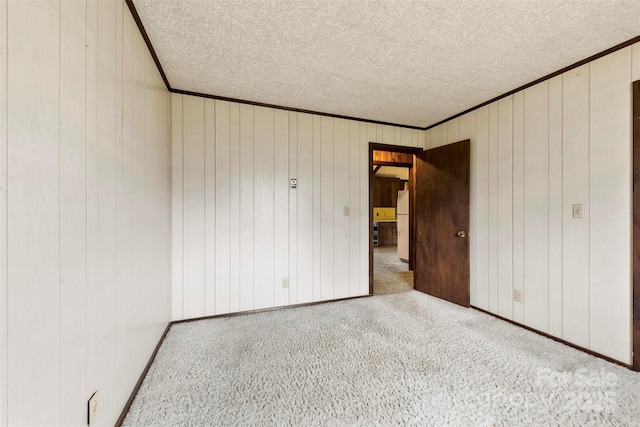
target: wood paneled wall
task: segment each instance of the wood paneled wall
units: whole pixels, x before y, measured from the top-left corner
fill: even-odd
[[[368,181],[369,177],[368,142],[422,147],[421,131],[325,117],[188,96],[172,94],[173,138],[173,297],[172,315],[175,320],[368,294]],[[289,178],[297,178],[297,189],[289,189]],[[344,216],[344,207],[349,207],[350,215]],[[283,287],[283,279],[288,280],[288,288]]]
[[[471,243],[471,303],[475,306],[626,363],[631,362],[631,81],[640,78],[640,44],[635,44],[426,131],[426,149],[470,138],[472,148]],[[584,204],[584,219],[572,218],[572,204]],[[514,302],[513,289],[523,290],[523,302]]]
[[[1,334],[0,377],[0,425],[86,425],[87,400],[96,389],[100,394],[98,425],[113,425],[170,318],[171,194],[170,177],[170,97],[134,21],[123,1],[45,1],[0,2],[0,328]]]

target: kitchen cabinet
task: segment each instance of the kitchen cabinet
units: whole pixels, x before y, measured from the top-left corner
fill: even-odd
[[[397,195],[399,190],[403,190],[406,181],[396,178],[392,178],[374,177],[374,181],[373,185],[374,189],[373,204],[374,207],[396,207],[397,203]]]
[[[390,246],[397,245],[397,223],[394,221],[387,221],[383,222],[378,222],[378,246]]]

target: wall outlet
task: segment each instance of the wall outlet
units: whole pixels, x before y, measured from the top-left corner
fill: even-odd
[[[348,207],[344,207],[343,214],[343,216],[349,216],[350,214],[350,208]]]
[[[572,214],[573,218],[583,218],[584,216],[584,205],[582,204],[574,204],[572,208]]]
[[[282,288],[289,288],[289,283],[288,278],[283,278],[282,281]]]
[[[88,402],[87,413],[87,423],[89,427],[95,426],[97,422],[96,419],[97,419],[99,406],[98,405],[99,396],[97,390],[90,398]]]
[[[514,301],[522,303],[523,291],[519,289],[514,289],[514,295],[513,297]]]

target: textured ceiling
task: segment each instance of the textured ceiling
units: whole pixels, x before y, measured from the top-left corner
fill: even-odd
[[[541,0],[392,1],[338,0],[311,1],[249,0],[218,1],[194,0],[133,0],[172,88],[251,101],[413,126],[428,126],[639,35],[640,31],[640,0],[589,0],[575,1]]]

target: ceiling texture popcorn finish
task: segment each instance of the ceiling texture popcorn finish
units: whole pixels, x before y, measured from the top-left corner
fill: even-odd
[[[571,1],[545,0],[519,1],[473,0],[419,1],[312,0],[280,1],[243,0],[223,1],[189,0],[132,0],[169,81],[173,89],[403,125],[426,127],[640,35],[640,0],[593,0]]]

